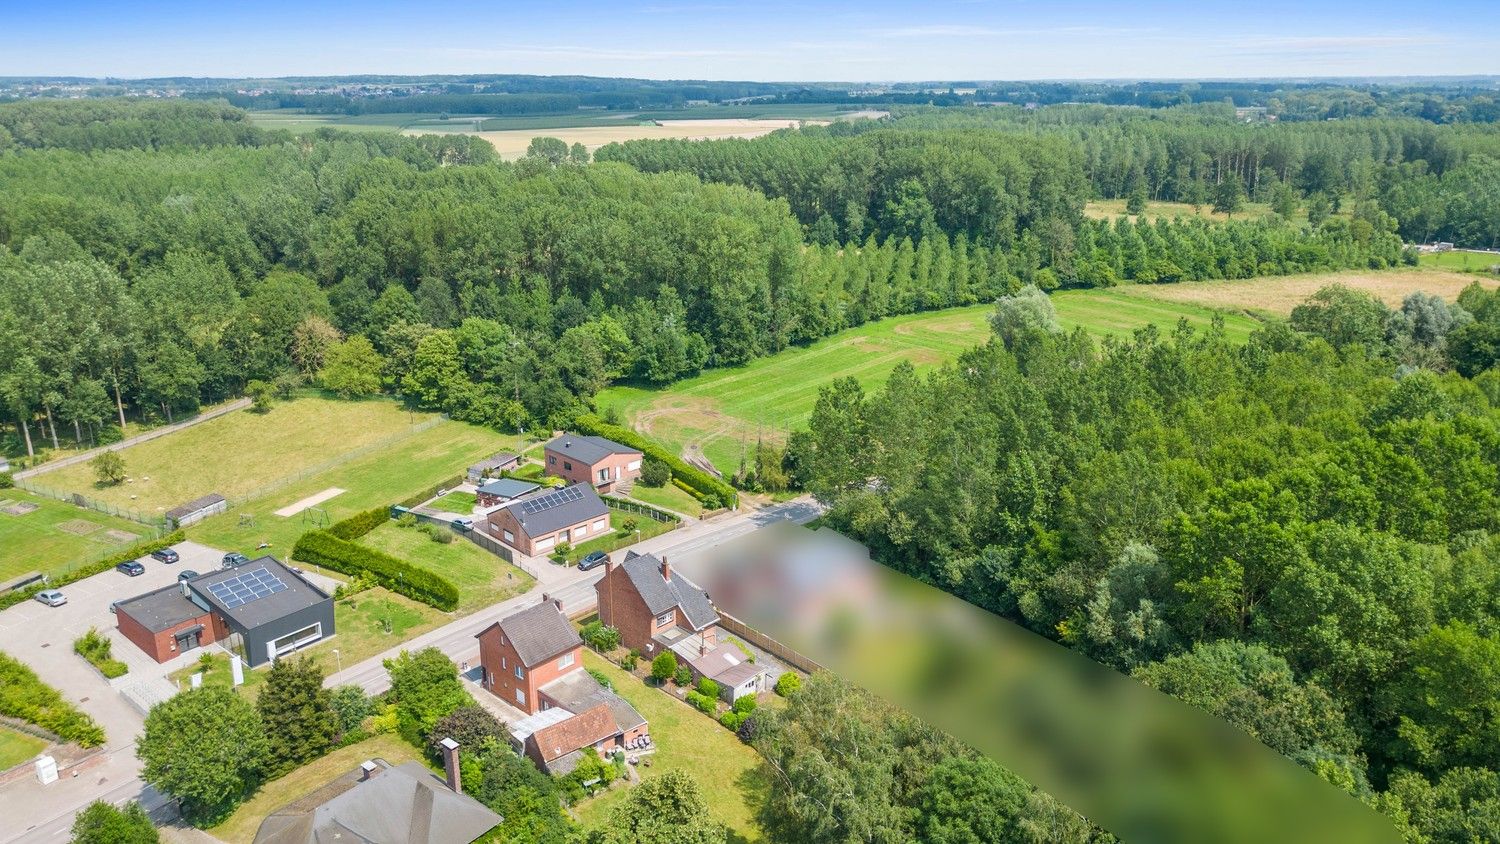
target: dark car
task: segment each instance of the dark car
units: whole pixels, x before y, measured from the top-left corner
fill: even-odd
[[[236,567],[250,561],[244,554],[236,552],[232,552],[224,555],[222,562],[222,567],[227,568]]]
[[[141,575],[145,573],[145,567],[140,563],[136,561],[127,561],[118,564],[115,568],[119,571],[133,577]]]
[[[178,552],[170,548],[164,548],[152,552],[150,556],[157,561],[167,564],[177,563],[180,559]]]
[[[609,561],[609,554],[603,551],[594,551],[581,558],[577,566],[580,571],[586,571],[604,564]]]
[[[198,576],[198,572],[188,569],[180,571],[177,577],[178,582],[184,582],[192,579]]]

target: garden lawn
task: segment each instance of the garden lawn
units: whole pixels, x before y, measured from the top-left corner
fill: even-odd
[[[376,587],[334,602],[336,635],[308,649],[309,653],[316,654],[330,674],[341,664],[348,667],[381,653],[409,639],[447,623],[452,618],[438,610],[382,588]],[[340,652],[337,659],[332,652],[335,648]]]
[[[20,516],[0,512],[0,571],[0,582],[35,571],[53,575],[63,574],[78,565],[85,564],[152,535],[154,530],[144,525],[13,488],[0,490],[0,501],[37,504],[39,509]],[[109,535],[112,530],[131,534],[130,538],[116,538]],[[58,527],[65,524],[84,532],[69,532]]]
[[[699,783],[711,816],[729,827],[734,842],[756,842],[766,840],[754,817],[769,791],[768,770],[760,756],[717,722],[664,691],[652,688],[590,650],[584,649],[584,667],[603,672],[612,682],[617,693],[631,703],[649,723],[656,750],[650,767],[637,768],[645,779],[673,770],[685,771]],[[574,806],[574,813],[587,829],[599,828],[605,823],[611,810],[625,799],[627,788],[618,786]]]
[[[48,741],[17,731],[0,728],[0,773],[33,759],[48,746]]]
[[[432,502],[428,506],[439,511],[455,513],[462,515],[469,515],[477,503],[477,497],[474,493],[460,492],[451,492],[446,495]]]
[[[395,735],[379,735],[334,751],[277,779],[265,784],[220,825],[206,830],[216,839],[233,844],[251,844],[261,823],[269,816],[287,804],[309,795],[341,776],[355,770],[366,760],[380,758],[396,766],[411,761],[425,761],[416,749]]]
[[[314,395],[275,404],[268,412],[238,411],[120,451],[129,480],[114,487],[96,488],[94,470],[85,462],[38,477],[38,483],[158,516],[172,508],[213,492],[235,501],[249,497],[271,485],[383,441],[409,433],[414,426],[435,418],[428,414],[412,414],[393,400],[344,401]]]
[[[237,688],[232,685],[232,671],[229,656],[216,648],[203,651],[209,658],[209,666],[205,669],[202,662],[196,662],[173,673],[168,678],[182,689],[190,688],[191,676],[201,671],[205,673],[201,684],[206,687]],[[255,702],[269,670],[269,664],[252,670],[247,664],[244,668],[244,683],[236,689],[251,702]]]
[[[212,547],[251,553],[262,543],[270,543],[267,551],[285,560],[300,534],[319,527],[311,511],[285,518],[274,515],[275,510],[331,487],[343,488],[344,492],[320,504],[330,521],[338,521],[363,510],[386,506],[460,474],[473,462],[516,444],[516,437],[459,422],[445,421],[435,427],[382,447],[299,481],[265,497],[206,520],[188,529],[189,538]],[[253,520],[243,524],[244,516]]]
[[[567,557],[570,562],[575,562],[593,551],[604,551],[609,552],[664,533],[675,528],[677,524],[657,521],[648,516],[610,508],[611,533],[605,536],[589,540],[573,547]],[[625,533],[625,521],[629,519],[634,519],[639,533],[632,531]]]
[[[474,543],[459,536],[446,527],[437,528],[453,537],[453,541],[445,544],[434,541],[416,526],[404,527],[392,520],[356,541],[362,544],[441,575],[454,583],[459,588],[460,600],[458,610],[461,614],[485,607],[530,589],[534,581],[531,576]]]
[[[700,516],[703,510],[701,503],[695,498],[674,484],[669,483],[661,487],[648,487],[637,480],[632,487],[628,497],[647,504],[695,517]]]

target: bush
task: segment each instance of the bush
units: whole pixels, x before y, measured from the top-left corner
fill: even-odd
[[[346,744],[350,736],[362,732],[361,727],[365,719],[371,715],[374,710],[374,703],[361,687],[351,684],[337,687],[332,691],[330,702],[339,724],[339,733]]]
[[[680,665],[677,669],[674,675],[673,680],[676,685],[680,687],[687,687],[691,685],[692,681],[691,669],[685,665]]]
[[[74,642],[74,651],[100,671],[107,678],[112,679],[128,674],[128,668],[125,663],[112,658],[112,641],[95,628],[91,627],[85,634]]]
[[[253,412],[262,413],[268,412],[273,405],[275,396],[274,387],[269,383],[259,380],[250,380],[245,387],[245,393],[251,399]]]
[[[505,727],[487,710],[476,703],[461,706],[437,721],[428,734],[427,749],[431,758],[442,760],[441,741],[446,738],[451,738],[467,752],[476,751],[490,739],[502,742],[510,740]]]
[[[362,511],[329,526],[326,531],[340,539],[352,541],[369,533],[390,519],[390,510],[386,507],[380,507]],[[415,522],[414,515],[411,522]]]
[[[328,568],[341,573],[366,577],[386,588],[444,611],[453,611],[458,604],[459,594],[456,585],[439,575],[376,550],[343,540],[325,531],[311,531],[299,538],[292,551],[292,559]]]
[[[389,703],[370,719],[369,732],[376,735],[383,734],[394,734],[399,728],[399,718],[396,706]]]
[[[760,728],[761,722],[759,716],[752,713],[747,715],[742,721],[736,732],[741,741],[747,744],[752,744],[761,731]]]
[[[735,700],[732,707],[735,712],[741,713],[747,715],[751,713],[756,709],[758,702],[754,695],[745,695]]]
[[[621,668],[629,672],[633,672],[638,664],[639,658],[639,653],[633,648],[629,653],[620,660],[620,664]]]
[[[580,432],[604,437],[639,450],[643,453],[643,457],[661,461],[669,467],[672,477],[681,480],[688,485],[688,491],[701,499],[706,494],[714,495],[731,506],[737,501],[737,492],[724,481],[690,465],[659,445],[622,426],[612,425],[592,414],[581,414],[573,424]]]
[[[8,472],[0,472],[0,489],[9,489],[14,487],[14,480],[12,474]]]
[[[678,662],[674,652],[666,650],[653,659],[651,666],[651,671],[650,675],[653,680],[663,683],[674,676],[678,669]]]
[[[642,465],[640,479],[643,484],[649,487],[662,487],[669,483],[672,475],[670,466],[663,461],[653,458],[645,458]]]
[[[8,655],[0,653],[0,713],[35,725],[86,748],[104,744],[105,736],[99,725],[69,702],[54,688],[42,682],[29,667]]]
[[[396,520],[398,526],[404,528],[410,528],[415,527],[418,523],[418,518],[413,514],[408,512],[403,514]]]
[[[88,462],[94,472],[99,486],[111,486],[121,484],[126,479],[126,470],[123,460],[116,451],[104,451],[93,458]]]
[[[787,697],[796,692],[800,687],[801,683],[800,676],[790,671],[781,675],[775,684],[774,689],[776,694],[783,697]]]
[[[456,538],[451,529],[445,528],[432,523],[423,523],[420,527],[421,532],[425,534],[431,541],[441,544],[451,544]]]
[[[586,671],[600,686],[607,690],[614,691],[613,683],[605,673],[597,669],[587,668]]]
[[[621,639],[618,629],[605,625],[601,621],[595,620],[585,625],[581,631],[581,637],[585,644],[600,653],[607,653],[619,647]]]
[[[735,710],[730,710],[721,714],[718,719],[719,723],[727,729],[737,733],[744,721],[749,717],[749,713],[740,712]]]
[[[92,563],[54,577],[46,584],[34,584],[22,590],[13,590],[0,596],[0,609],[4,609],[29,599],[44,588],[58,588],[113,568],[121,562],[130,561],[183,541],[187,538],[182,530],[177,530],[163,537],[143,542]]]
[[[717,709],[717,698],[704,695],[696,691],[689,691],[686,695],[687,702],[705,714],[713,716]]]
[[[705,677],[700,680],[697,686],[697,691],[704,696],[714,699],[717,699],[720,693],[720,686],[717,682]]]

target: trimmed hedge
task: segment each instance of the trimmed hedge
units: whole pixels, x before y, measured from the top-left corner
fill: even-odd
[[[327,532],[338,538],[348,541],[357,539],[369,533],[390,519],[390,507],[379,507],[357,513],[328,527]]]
[[[136,559],[185,540],[185,531],[177,530],[160,538],[146,541],[59,576],[51,578],[47,584],[36,584],[0,595],[0,609],[4,609],[29,599],[39,591],[58,588],[90,576],[110,570],[120,563]]]
[[[460,598],[457,587],[445,578],[379,551],[342,539],[326,531],[311,531],[299,538],[292,551],[292,559],[349,575],[363,577],[397,593],[444,611],[454,611]]]
[[[610,424],[592,414],[582,414],[575,420],[574,427],[584,433],[603,437],[640,450],[644,455],[665,462],[670,468],[674,479],[682,481],[685,489],[701,501],[709,494],[715,495],[727,506],[736,507],[738,498],[736,489],[722,480],[689,464],[657,444],[624,427]]]
[[[27,665],[4,653],[0,653],[0,713],[33,724],[81,747],[89,748],[104,744],[105,738],[104,730],[91,718],[62,697],[58,690],[42,682]]]

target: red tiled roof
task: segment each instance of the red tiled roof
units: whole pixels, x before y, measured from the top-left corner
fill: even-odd
[[[619,729],[607,703],[601,703],[585,711],[557,724],[545,727],[535,732],[528,738],[528,742],[533,742],[544,762],[549,762],[581,748],[591,746],[618,733]]]

